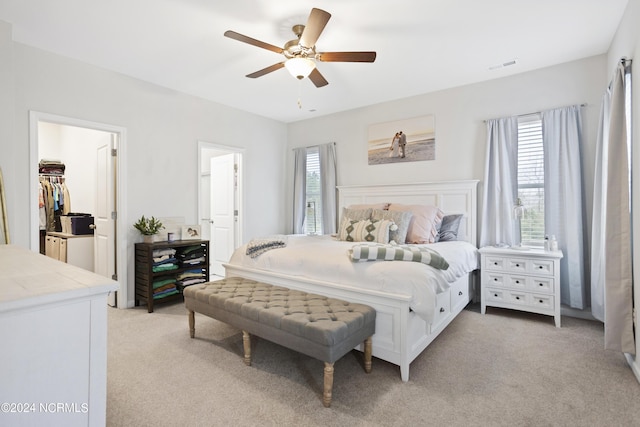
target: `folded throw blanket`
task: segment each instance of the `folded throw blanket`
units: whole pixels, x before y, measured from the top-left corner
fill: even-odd
[[[273,249],[277,248],[286,247],[286,237],[282,235],[253,239],[247,244],[246,254],[253,258],[254,258],[267,251]]]
[[[361,244],[353,246],[349,253],[351,260],[355,262],[380,260],[391,261],[407,261],[420,262],[431,266],[437,269],[446,270],[449,266],[448,262],[434,250],[421,246],[382,244]]]

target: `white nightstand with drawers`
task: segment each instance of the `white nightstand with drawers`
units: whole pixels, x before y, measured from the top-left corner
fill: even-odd
[[[481,254],[481,313],[485,314],[487,306],[519,310],[554,316],[556,327],[560,327],[561,322],[560,309],[560,261],[563,256],[562,251],[546,251],[539,249],[518,250],[509,248],[484,247],[479,250]]]

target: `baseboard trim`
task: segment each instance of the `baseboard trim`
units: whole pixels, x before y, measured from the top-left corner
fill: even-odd
[[[581,310],[562,305],[561,308],[561,315],[571,317],[583,319],[588,320],[596,320],[589,309],[585,310]]]

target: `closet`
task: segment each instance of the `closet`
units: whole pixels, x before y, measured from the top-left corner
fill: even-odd
[[[39,199],[40,253],[55,259],[94,272],[94,253],[93,230],[90,226],[93,222],[93,218],[88,214],[75,214],[71,212],[71,199],[70,192],[65,182],[65,165],[61,160],[43,159],[39,162]]]
[[[111,143],[111,133],[38,120],[38,164],[39,184],[45,189],[44,196],[49,197],[45,202],[45,208],[41,208],[43,200],[38,201],[39,210],[38,214],[40,234],[39,245],[41,253],[64,262],[92,271],[96,270],[94,258],[94,230],[86,228],[75,233],[62,223],[68,220],[70,215],[76,216],[80,214],[95,217],[97,206],[97,148]]]
[[[31,130],[29,139],[33,161],[30,167],[32,177],[30,222],[32,227],[30,246],[37,251],[43,248],[46,253],[46,234],[58,239],[50,239],[49,246],[51,250],[63,248],[62,255],[63,261],[66,247],[66,263],[76,263],[76,251],[94,260],[89,266],[77,261],[81,267],[105,277],[118,280],[117,264],[122,266],[123,277],[126,277],[126,250],[118,250],[116,229],[120,230],[119,236],[125,241],[126,230],[123,223],[118,223],[117,210],[120,193],[116,192],[119,166],[118,159],[119,138],[124,128],[73,118],[32,111],[29,116]],[[58,231],[39,232],[40,224],[38,201],[38,189],[40,178],[47,181],[61,181],[67,187],[71,204],[66,207],[70,213],[85,213],[92,217],[94,222],[93,234],[77,236],[75,232],[69,234],[62,220]],[[39,170],[41,160],[53,160],[65,165],[62,176],[52,176],[52,170]],[[125,307],[128,303],[126,291],[118,295],[110,294],[109,305],[116,305],[116,300]],[[88,241],[86,248],[75,251],[73,247]]]

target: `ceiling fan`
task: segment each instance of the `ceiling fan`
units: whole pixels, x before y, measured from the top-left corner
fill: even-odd
[[[285,67],[294,77],[301,79],[308,77],[316,87],[326,86],[328,82],[317,69],[315,61],[328,62],[375,62],[376,52],[316,52],[315,44],[330,18],[331,14],[321,9],[313,8],[308,18],[306,25],[293,25],[292,30],[297,38],[286,42],[283,48],[257,40],[230,30],[225,32],[224,36],[284,55],[285,60],[245,76],[251,78],[256,78]]]

